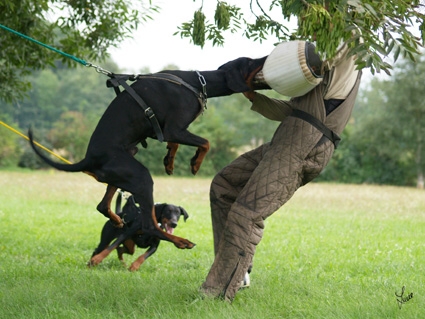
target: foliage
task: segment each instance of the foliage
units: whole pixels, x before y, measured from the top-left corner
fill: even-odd
[[[194,16],[192,20],[184,23],[178,29],[180,30],[174,34],[179,34],[183,37],[187,37],[191,39],[195,45],[202,47],[204,46],[206,40],[212,41],[213,45],[223,45],[225,40],[222,34],[222,31],[230,30],[233,33],[240,29],[240,21],[242,18],[241,10],[237,7],[218,0],[214,15],[214,23],[206,22],[206,17],[201,8],[194,12]]]
[[[49,139],[52,143],[52,147],[57,151],[63,150],[66,158],[72,162],[78,161],[84,157],[91,134],[94,129],[95,125],[89,122],[82,113],[73,111],[67,111],[62,113],[58,121],[54,123],[52,128],[49,133]]]
[[[422,89],[424,85],[425,59],[421,56],[417,63],[405,59],[398,65],[390,79],[383,80],[373,79],[366,90],[362,91],[357,101],[352,120],[343,135],[343,139],[330,164],[323,173],[322,180],[335,180],[349,182],[362,182],[401,185],[416,185],[423,188],[422,182],[425,171],[425,143],[424,139],[425,117],[425,103],[422,95]]]
[[[91,1],[73,0],[69,1],[61,0],[2,0],[0,4],[0,18],[1,24],[7,27],[66,53],[81,58],[86,58],[94,61],[105,58],[106,49],[119,43],[125,38],[129,37],[139,24],[152,18],[151,14],[157,11],[158,7],[145,0],[132,1],[126,0],[99,0]],[[47,66],[52,66],[57,58],[61,58],[66,65],[71,66],[75,65],[70,59],[48,50],[43,47],[4,30],[0,28],[0,42],[2,46],[0,53],[0,100],[11,102],[21,99],[30,88],[29,82],[24,80],[24,76],[30,74],[35,70],[43,69]]]
[[[58,120],[62,113],[68,111],[74,111],[84,113],[88,121],[96,121],[104,111],[116,93],[111,89],[106,88],[106,84],[107,77],[100,75],[93,70],[82,67],[74,69],[58,66],[58,68],[49,68],[35,73],[28,78],[32,88],[28,93],[28,97],[14,103],[10,103],[0,102],[0,106],[3,113],[10,114],[20,127],[26,129],[31,126],[36,130],[50,130],[54,122]],[[106,67],[113,69],[117,69],[117,65],[107,61]]]
[[[83,158],[90,134],[99,118],[115,95],[112,89],[106,88],[105,82],[107,78],[90,69],[84,68],[69,69],[59,64],[58,68],[50,68],[36,72],[28,78],[32,87],[28,94],[28,98],[11,104],[0,101],[1,114],[15,123],[13,127],[25,133],[29,126],[33,128],[36,140],[47,147],[66,148],[71,161]],[[45,166],[35,157],[26,140],[20,140],[17,144],[22,149],[23,153],[19,163],[21,167],[39,168]],[[73,124],[67,123],[62,117],[73,114],[69,120],[74,119]],[[104,64],[112,69],[117,68],[113,63],[109,62]],[[66,136],[70,137],[66,146],[62,140]],[[76,115],[82,117],[78,121],[74,120]]]
[[[214,13],[214,23],[210,22],[203,11],[202,4],[191,21],[182,24],[177,33],[184,37],[190,38],[193,43],[202,47],[205,42],[205,35],[215,45],[224,45],[224,32],[228,30],[232,32],[240,31],[248,38],[261,41],[269,37],[275,38],[279,41],[285,41],[299,39],[311,41],[316,41],[317,50],[325,58],[330,58],[334,56],[342,40],[348,42],[351,48],[351,54],[357,54],[357,63],[359,68],[370,68],[372,73],[383,70],[388,73],[392,66],[382,58],[392,56],[395,63],[400,55],[414,60],[420,46],[424,44],[425,37],[424,4],[420,1],[388,0],[382,1],[368,0],[330,1],[308,0],[299,1],[295,0],[286,1],[272,0],[268,9],[264,9],[265,1],[256,1],[250,0],[250,9],[256,18],[254,22],[246,19],[240,7],[232,5],[222,1],[217,1],[217,6]],[[298,28],[291,33],[284,23],[291,18],[297,18]],[[280,11],[280,18],[271,18],[276,11]],[[256,14],[255,9],[260,10],[261,14]],[[200,34],[199,30],[206,30]]]

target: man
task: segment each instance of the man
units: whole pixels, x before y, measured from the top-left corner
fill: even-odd
[[[259,93],[252,91],[243,94],[253,103],[251,109],[271,120],[281,121],[271,141],[253,150],[242,155],[219,172],[214,178],[211,185],[210,197],[214,242],[215,260],[200,291],[208,296],[219,297],[231,301],[241,286],[241,282],[251,266],[256,247],[263,235],[264,220],[286,203],[298,188],[306,184],[318,176],[328,163],[339,140],[338,136],[346,125],[351,115],[360,82],[361,72],[355,69],[354,57],[348,57],[348,47],[344,45],[332,60],[324,63],[325,72],[323,81],[309,92],[300,97],[293,98],[289,101],[271,99]]]

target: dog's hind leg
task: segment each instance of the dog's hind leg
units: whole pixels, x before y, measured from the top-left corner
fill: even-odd
[[[122,262],[125,267],[126,267],[126,264],[124,260],[123,255],[126,254],[133,255],[135,251],[135,242],[131,239],[124,241],[123,245],[118,246],[116,250],[117,250],[118,259]]]
[[[109,218],[114,222],[117,227],[121,228],[123,227],[123,223],[120,217],[115,213],[111,210],[111,203],[114,195],[118,188],[114,186],[108,184],[106,192],[102,200],[98,205],[97,210],[105,216]],[[126,151],[132,156],[133,156],[138,152],[138,148],[136,147],[131,147]]]
[[[172,175],[173,174],[174,166],[174,161],[176,153],[178,149],[179,145],[178,143],[174,143],[168,142],[167,145],[168,152],[167,153],[163,160],[163,165],[164,163],[165,170],[168,175]]]
[[[110,253],[113,250],[120,246],[125,240],[130,239],[141,227],[152,230],[156,229],[150,216],[150,211],[154,208],[153,197],[153,180],[147,168],[127,153],[116,154],[113,160],[109,161],[103,168],[102,173],[104,180],[118,188],[125,190],[133,194],[136,201],[140,205],[141,216],[128,227],[124,228],[122,232],[118,237],[116,241],[99,253],[91,258],[90,262],[90,266],[96,265],[103,261]]]
[[[114,239],[115,239],[121,234],[122,230],[117,228],[113,225],[112,221],[108,220],[104,225],[102,229],[100,238],[100,242],[98,246],[93,252],[91,257],[92,257],[98,254],[107,248]],[[90,261],[86,264],[90,267],[91,265]]]
[[[111,210],[111,203],[114,195],[118,188],[114,186],[108,184],[105,194],[103,198],[97,207],[97,210],[105,216],[111,219],[111,220],[116,226],[117,227],[121,228],[123,227],[123,223],[120,217]]]

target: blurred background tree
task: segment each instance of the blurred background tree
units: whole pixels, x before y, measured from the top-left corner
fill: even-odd
[[[369,183],[423,186],[424,157],[423,135],[425,106],[421,94],[425,77],[425,60],[415,56],[424,40],[423,1],[383,0],[316,1],[312,0],[294,1],[251,1],[249,17],[238,7],[218,0],[214,12],[203,12],[202,1],[192,20],[180,26],[176,34],[202,47],[209,40],[215,45],[224,45],[226,32],[239,32],[256,42],[271,37],[279,41],[296,39],[317,40],[317,46],[323,56],[332,56],[340,41],[350,39],[353,52],[359,54],[359,68],[371,68],[372,72],[391,69],[395,61],[402,56],[402,63],[394,69],[392,78],[375,78],[362,87],[351,121],[343,134],[343,139],[330,164],[318,180],[357,183]],[[37,129],[35,137],[44,138],[40,142],[65,154],[74,162],[83,157],[89,136],[102,113],[115,95],[112,89],[98,90],[105,85],[105,78],[81,68],[69,68],[75,65],[66,59],[58,60],[58,55],[27,41],[17,41],[16,35],[0,31],[0,119],[23,130],[32,125]],[[2,24],[71,54],[101,61],[105,68],[119,71],[117,65],[107,58],[107,49],[117,45],[142,23],[152,18],[160,8],[150,1],[120,1],[5,0],[0,2],[0,20]],[[208,109],[191,126],[189,130],[210,140],[212,146],[199,174],[210,176],[241,153],[270,140],[278,123],[265,119],[249,110],[249,106],[241,94],[208,100]],[[40,165],[28,148],[27,142],[2,129],[0,136],[0,167],[20,166],[36,168]],[[164,174],[162,159],[166,152],[165,145],[153,140],[148,140],[148,151],[141,149],[136,156],[155,174]],[[176,159],[175,175],[190,175],[189,162],[195,151],[193,147],[181,146]],[[299,28],[290,34],[284,24],[289,18],[297,18]],[[273,91],[266,91],[269,96],[283,98]],[[364,43],[357,41],[361,32]],[[280,18],[271,19],[277,11]],[[140,73],[148,73],[149,69],[142,69]],[[170,69],[179,66],[163,66]]]

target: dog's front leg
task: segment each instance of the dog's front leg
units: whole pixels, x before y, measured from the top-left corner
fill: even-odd
[[[167,147],[168,151],[166,155],[163,160],[163,165],[164,163],[165,170],[168,175],[172,175],[173,174],[174,166],[174,161],[176,153],[180,144],[176,143],[167,142]]]
[[[169,241],[173,243],[177,248],[184,249],[189,249],[193,248],[196,244],[184,238],[179,237],[168,233],[162,230],[158,225],[158,223],[155,212],[155,207],[153,207],[151,216],[154,223],[155,230],[153,233],[151,229],[151,234],[158,237],[160,239]]]
[[[131,271],[137,271],[146,259],[155,253],[159,245],[159,239],[158,242],[151,246],[149,248],[145,253],[137,258],[131,265],[129,269]]]
[[[192,158],[190,162],[191,166],[191,171],[193,175],[196,175],[199,170],[202,163],[208,151],[209,151],[210,145],[208,141],[206,141],[206,143],[202,145],[199,146],[195,154]]]

